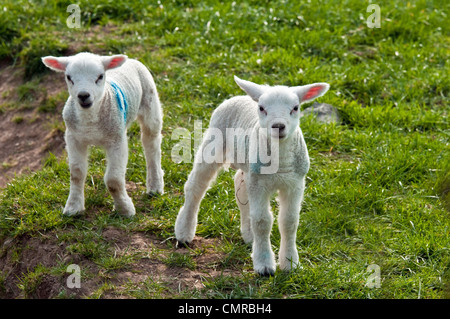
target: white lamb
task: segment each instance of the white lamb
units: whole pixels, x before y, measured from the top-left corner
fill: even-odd
[[[225,161],[238,171],[235,176],[235,197],[241,213],[241,233],[246,243],[253,242],[252,255],[254,270],[261,275],[269,275],[274,274],[276,267],[274,254],[271,248],[270,235],[273,222],[273,217],[269,207],[271,195],[278,191],[280,207],[278,224],[281,236],[281,246],[279,252],[279,262],[281,270],[290,270],[298,265],[298,254],[296,246],[296,236],[305,184],[305,176],[309,169],[309,160],[308,153],[299,124],[299,105],[312,100],[326,93],[329,88],[328,83],[318,83],[296,87],[276,86],[272,87],[260,85],[235,77],[235,82],[249,95],[234,97],[223,102],[212,114],[209,128],[195,158],[194,166],[185,185],[185,202],[178,215],[175,226],[176,238],[180,244],[187,244],[192,241],[195,234],[199,205],[209,185]],[[261,172],[262,163],[251,161],[255,148],[249,152],[252,148],[252,139],[237,137],[237,145],[233,145],[236,141],[225,138],[227,130],[239,128],[252,131],[265,132],[265,143],[271,144],[278,143],[279,157],[271,160],[277,160],[278,168],[275,173],[267,174]],[[206,148],[211,149],[211,143],[215,150],[224,151],[221,155],[224,160],[211,162],[203,159]],[[246,152],[245,161],[230,160],[229,151],[242,149]],[[217,138],[217,129],[222,133],[222,138]],[[224,145],[219,145],[224,141]]]
[[[149,71],[143,64],[124,55],[101,56],[90,53],[80,53],[69,57],[56,57],[48,56],[42,58],[44,65],[57,72],[64,72],[70,95],[63,110],[63,116],[66,126],[65,140],[67,145],[70,173],[70,193],[63,212],[66,215],[75,215],[85,210],[84,187],[88,165],[88,146],[93,145],[105,147],[107,157],[107,167],[104,180],[114,200],[116,210],[126,216],[134,216],[135,208],[125,189],[125,176],[128,157],[127,128],[137,117],[141,128],[141,136],[147,163],[147,193],[163,193],[164,184],[161,166],[161,144],[162,110],[154,81]]]

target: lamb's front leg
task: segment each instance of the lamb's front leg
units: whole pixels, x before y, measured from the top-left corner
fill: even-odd
[[[125,134],[123,139],[119,142],[106,150],[107,154],[107,167],[105,175],[105,183],[114,200],[116,210],[121,214],[128,217],[135,215],[135,208],[131,199],[126,192],[125,183],[125,179],[128,156],[128,148],[126,134]]]
[[[275,257],[271,247],[270,239],[270,235],[273,223],[273,217],[269,207],[270,201],[270,194],[264,186],[254,182],[250,181],[248,188],[250,212],[251,223],[251,227],[253,234],[253,240],[252,255],[254,271],[263,276],[274,275],[276,267]]]
[[[62,214],[69,216],[73,216],[85,210],[84,186],[87,173],[88,164],[87,145],[81,144],[67,130],[65,139],[66,141],[70,172],[70,193]]]
[[[296,244],[296,238],[299,221],[299,217],[304,190],[304,178],[302,178],[296,186],[280,190],[279,194],[280,206],[280,211],[278,220],[281,239],[279,254],[280,269],[288,271],[298,266],[298,261],[299,259]]]

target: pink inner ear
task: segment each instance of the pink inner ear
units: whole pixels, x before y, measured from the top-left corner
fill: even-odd
[[[322,87],[320,86],[314,86],[316,87],[312,87],[302,98],[302,100],[307,100],[313,98],[319,94],[322,89]]]
[[[56,69],[63,70],[65,69],[63,65],[62,65],[55,59],[46,59],[46,61],[45,62],[50,66]]]
[[[119,66],[123,60],[125,58],[121,57],[116,57],[112,59],[108,66],[108,70],[110,68],[114,68]]]

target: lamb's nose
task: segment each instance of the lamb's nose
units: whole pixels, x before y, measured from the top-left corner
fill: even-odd
[[[280,123],[276,123],[272,125],[273,130],[274,129],[278,129],[280,133],[284,131],[285,127],[285,124]]]
[[[78,96],[79,100],[83,102],[85,102],[90,96],[91,95],[87,92],[83,91],[79,93]]]

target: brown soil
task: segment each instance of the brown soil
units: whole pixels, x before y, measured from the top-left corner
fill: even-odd
[[[0,248],[0,272],[3,278],[3,284],[0,280],[0,298],[4,299],[15,298],[25,298],[44,299],[61,297],[66,298],[82,298],[91,296],[95,293],[107,282],[114,289],[104,289],[99,297],[107,299],[130,298],[130,294],[127,290],[130,286],[136,289],[146,289],[142,286],[144,282],[157,283],[165,289],[155,296],[160,298],[169,297],[175,292],[182,290],[202,289],[204,279],[217,277],[222,275],[233,274],[237,275],[238,271],[218,269],[221,261],[227,256],[214,251],[214,247],[218,245],[217,240],[196,237],[191,244],[191,248],[202,252],[193,254],[193,259],[196,264],[195,271],[184,267],[170,266],[163,261],[170,253],[189,254],[191,250],[174,248],[173,242],[164,241],[152,234],[141,232],[131,233],[109,225],[103,230],[102,237],[114,247],[114,254],[119,256],[130,255],[135,255],[139,256],[134,262],[120,269],[105,272],[93,262],[84,256],[77,253],[71,253],[66,249],[68,244],[58,240],[54,234],[47,234],[40,238],[26,236],[19,238],[5,240]],[[69,288],[66,284],[71,272],[56,274],[47,270],[58,266],[76,264],[81,268],[81,279],[80,288]],[[30,279],[32,273],[38,274],[34,279]],[[39,275],[38,268],[45,269]]]
[[[34,171],[40,168],[42,164],[42,160],[51,152],[57,156],[61,155],[65,145],[62,131],[57,129],[52,128],[52,123],[56,121],[62,122],[61,113],[63,105],[59,106],[57,114],[51,114],[40,112],[37,109],[45,97],[54,95],[65,89],[65,83],[62,81],[54,81],[48,80],[49,75],[43,77],[42,84],[43,90],[37,93],[33,98],[34,100],[25,106],[18,101],[17,87],[23,84],[23,69],[6,65],[0,66],[0,105],[11,104],[10,108],[0,112],[0,126],[2,129],[2,134],[0,134],[0,188],[3,188],[15,175],[19,175],[25,172]]]
[[[190,245],[190,249],[194,249],[202,250],[202,254],[193,256],[194,261],[196,265],[194,270],[183,267],[171,266],[161,261],[161,257],[164,258],[169,254],[175,252],[181,254],[189,254],[189,250],[173,248],[168,249],[168,245],[153,235],[142,233],[136,233],[130,234],[128,238],[123,236],[123,231],[109,227],[106,236],[113,235],[116,240],[117,253],[125,250],[138,251],[145,251],[150,255],[154,249],[158,252],[150,258],[143,258],[134,263],[130,268],[116,273],[110,283],[117,286],[122,286],[125,284],[138,286],[143,282],[149,279],[154,282],[162,284],[167,289],[162,293],[160,297],[168,297],[176,291],[183,290],[201,289],[204,287],[203,282],[205,278],[212,278],[233,273],[233,270],[221,270],[217,268],[221,260],[226,257],[225,254],[221,254],[214,252],[214,247],[217,246],[217,240],[195,237],[193,241]],[[121,298],[121,288],[115,290],[106,293],[101,297],[106,298]]]

